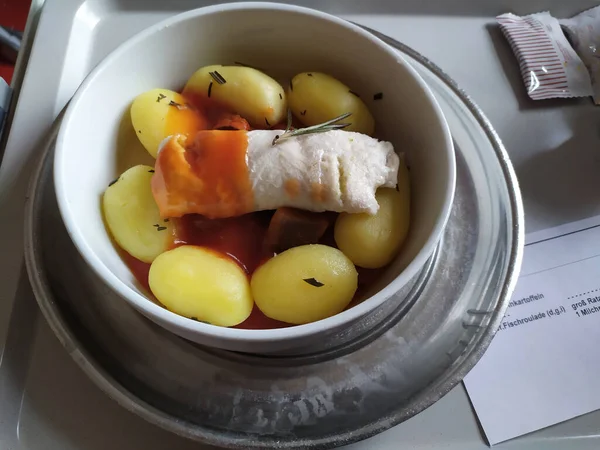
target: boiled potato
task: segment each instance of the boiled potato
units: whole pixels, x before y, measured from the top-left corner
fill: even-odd
[[[183,91],[183,95],[201,99],[209,97],[219,103],[224,105],[247,120],[254,127],[263,128],[273,126],[286,118],[287,104],[284,90],[280,84],[272,78],[260,71],[253,68],[242,66],[233,66],[211,65],[202,68],[195,72],[188,81]],[[222,80],[220,84],[217,80]]]
[[[253,305],[249,282],[245,272],[237,263],[206,248],[187,245],[171,250],[158,256],[151,265],[149,273],[149,285],[152,292],[165,307],[176,314],[215,325],[229,327],[243,322],[251,313]]]
[[[312,322],[332,316],[342,311],[350,303],[357,289],[358,274],[352,262],[340,251],[332,247],[317,244],[296,247],[283,252],[268,261],[256,270],[251,279],[252,293],[257,306],[265,315],[273,319],[293,324],[300,324]]]
[[[384,188],[377,190],[376,197],[380,207],[375,215],[363,214],[351,214],[343,213],[338,216],[335,224],[334,235],[337,246],[353,263],[360,267],[373,269],[383,267],[393,260],[405,240],[409,230],[410,214],[410,193],[408,179],[405,165],[401,163],[399,182],[399,190]]]
[[[204,116],[196,110],[186,106],[186,100],[181,94],[167,89],[154,89],[143,93],[136,97],[131,105],[130,112],[132,124],[140,141],[149,153],[156,158],[159,145],[164,138],[174,134],[181,134],[188,135],[196,131],[207,128],[207,122]]]
[[[154,171],[151,166],[139,165],[131,168],[125,172],[105,190],[102,201],[105,219],[111,234],[120,247],[134,257],[144,262],[150,263],[160,254],[166,251],[173,244],[173,227],[170,221],[161,219],[160,215],[151,190],[151,179]]]
[[[357,132],[372,136],[374,132],[375,122],[373,117],[364,102],[344,84],[336,79],[324,73],[311,72],[297,74],[291,81],[287,91],[288,104],[295,117],[305,126],[313,126],[335,118],[347,112],[353,114],[342,122],[351,124],[343,130]]]

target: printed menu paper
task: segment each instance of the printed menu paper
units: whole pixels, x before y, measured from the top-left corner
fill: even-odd
[[[600,217],[597,217],[528,235],[520,277],[505,316],[494,339],[485,354],[463,381],[485,434],[491,445],[600,409],[600,390],[597,383],[600,372]]]

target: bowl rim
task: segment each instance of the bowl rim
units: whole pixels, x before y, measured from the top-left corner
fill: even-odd
[[[455,152],[449,126],[439,104],[427,84],[405,58],[382,40],[356,25],[337,16],[307,7],[258,1],[260,2],[237,2],[213,5],[194,9],[170,17],[142,30],[116,47],[86,76],[67,106],[57,137],[53,165],[55,192],[59,211],[71,240],[85,261],[106,285],[141,313],[157,321],[163,328],[165,323],[190,335],[205,335],[215,339],[254,342],[277,341],[281,342],[309,336],[345,325],[364,316],[390,298],[419,271],[431,255],[441,236],[450,215],[455,192],[456,178]],[[79,101],[96,79],[114,60],[140,42],[167,27],[195,18],[235,10],[269,10],[300,14],[331,22],[370,41],[380,47],[404,67],[421,88],[441,126],[445,143],[444,148],[448,158],[448,182],[445,199],[432,231],[423,246],[402,272],[385,287],[357,305],[330,317],[313,322],[284,328],[260,330],[223,327],[195,321],[170,311],[130,288],[113,273],[89,246],[85,237],[77,225],[78,221],[70,208],[65,187],[62,162],[67,154],[65,143],[70,121],[76,112]]]

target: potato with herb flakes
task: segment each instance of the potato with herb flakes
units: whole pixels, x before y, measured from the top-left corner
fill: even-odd
[[[195,72],[189,79],[183,90],[183,95],[200,102],[209,98],[222,105],[245,118],[254,128],[268,128],[284,120],[286,116],[287,104],[284,89],[276,80],[256,69],[244,66],[233,66],[211,65],[202,68]]]
[[[295,247],[281,253],[269,260],[255,271],[251,280],[252,295],[257,306],[267,317],[292,324],[300,324],[312,322],[332,316],[344,310],[352,299],[357,289],[358,275],[354,265],[340,250],[325,245],[315,244]]]
[[[410,222],[410,186],[408,170],[402,157],[399,165],[398,190],[387,188],[380,188],[375,195],[379,205],[379,210],[375,215],[363,214],[351,214],[343,213],[338,216],[334,229],[334,235],[337,246],[353,263],[360,267],[372,269],[383,267],[388,264],[394,259],[408,234]]]
[[[155,259],[150,268],[148,281],[151,291],[166,308],[179,315],[215,325],[227,327],[237,325],[247,319],[254,307],[249,283],[245,271],[233,260],[203,247],[185,245],[162,254]]]
[[[374,119],[366,105],[350,88],[338,80],[326,74],[317,72],[304,72],[293,77],[287,89],[287,96],[289,107],[296,118],[305,126],[313,126],[330,120],[350,112],[351,116],[342,121],[351,124],[343,130],[357,132],[372,136],[374,132],[375,124]]]
[[[140,141],[149,153],[156,158],[159,145],[164,138],[176,134],[188,135],[193,132],[207,128],[207,122],[203,115],[193,108],[186,104],[186,99],[179,93],[166,89],[153,89],[137,96],[131,105],[130,112],[132,124]]]
[[[151,263],[157,256],[166,251],[173,243],[173,227],[170,221],[161,218],[151,190],[151,180],[154,171],[151,166],[139,165],[127,170],[105,190],[102,201],[104,215],[109,231],[119,246],[132,256],[146,263]]]

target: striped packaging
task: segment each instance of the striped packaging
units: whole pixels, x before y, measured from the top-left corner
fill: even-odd
[[[557,19],[553,18],[548,12],[543,12],[521,17],[510,13],[500,15],[496,18],[515,55],[518,60],[523,80],[529,97],[534,100],[539,100],[551,98],[565,98],[591,96],[593,91],[589,73],[585,65],[565,36]]]

